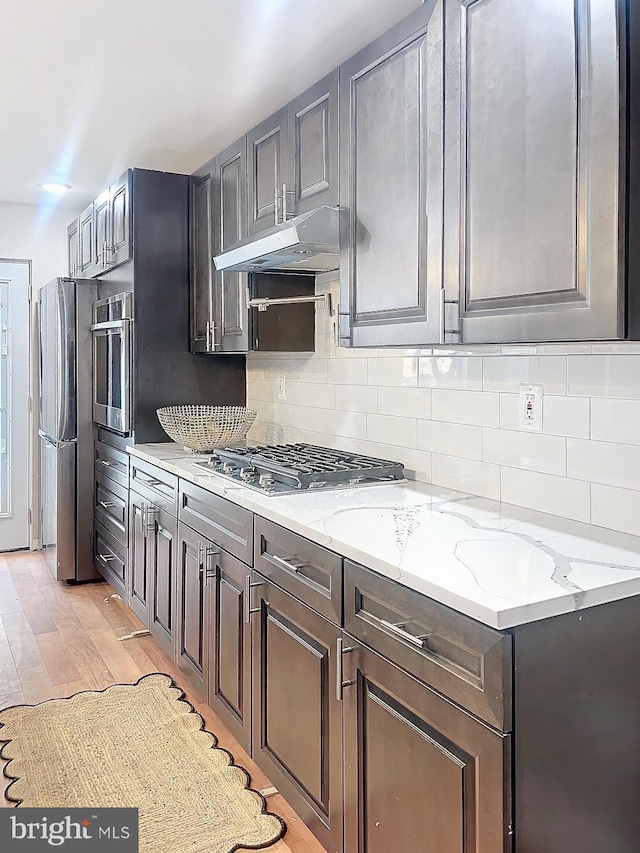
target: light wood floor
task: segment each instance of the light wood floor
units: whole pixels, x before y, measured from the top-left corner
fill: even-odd
[[[35,703],[55,697],[65,697],[82,690],[101,689],[118,682],[133,682],[146,673],[160,671],[170,674],[205,720],[206,728],[217,736],[221,745],[234,755],[236,762],[249,771],[253,787],[260,790],[270,786],[269,782],[209,708],[200,702],[186,679],[150,636],[119,642],[117,637],[143,627],[131,611],[113,595],[113,589],[105,583],[72,586],[54,581],[38,552],[18,552],[11,554],[0,554],[0,708],[22,703]],[[280,795],[269,798],[269,809],[283,817],[288,828],[286,837],[268,850],[274,853],[326,853],[306,827]],[[10,805],[1,797],[0,805]]]

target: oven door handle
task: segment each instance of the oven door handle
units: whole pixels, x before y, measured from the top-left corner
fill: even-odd
[[[104,331],[106,332],[120,330],[127,328],[131,322],[131,318],[127,318],[119,320],[107,321],[93,324],[91,327],[91,332],[100,331]]]

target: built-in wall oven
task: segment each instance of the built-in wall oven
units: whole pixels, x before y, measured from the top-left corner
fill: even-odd
[[[93,338],[93,419],[95,423],[126,435],[131,429],[132,360],[133,354],[133,305],[131,292],[124,292],[94,303],[92,332]]]

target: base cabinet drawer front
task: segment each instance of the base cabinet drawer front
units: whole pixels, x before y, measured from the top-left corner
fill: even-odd
[[[129,525],[130,529],[129,552],[129,569],[127,603],[132,610],[145,625],[149,627],[149,608],[151,561],[153,557],[147,534],[148,520],[148,512],[151,505],[141,496],[132,491],[129,498]]]
[[[342,704],[336,696],[336,651],[341,634],[339,628],[255,573],[252,582],[260,584],[253,593],[252,641],[253,691],[253,758],[329,853],[342,851],[342,737],[341,726]]]
[[[149,501],[175,517],[177,516],[178,477],[144,461],[132,456],[130,460],[130,487],[135,489]]]
[[[512,636],[492,629],[431,599],[367,569],[345,560],[344,575],[344,626],[347,631],[410,673],[501,731],[510,731],[512,723],[511,693],[512,673]]]
[[[99,470],[95,474],[94,499],[94,517],[124,545],[128,543],[128,490],[116,482],[105,477]]]
[[[101,473],[108,478],[118,483],[125,488],[128,488],[129,482],[129,457],[126,452],[100,441],[96,441],[94,445],[94,463],[96,471]]]
[[[428,853],[506,853],[511,850],[510,785],[510,736],[495,732],[345,634],[344,675],[345,853],[389,853],[393,851],[424,851]]]
[[[180,480],[179,510],[178,514],[179,520],[239,559],[248,564],[252,564],[253,536],[253,513],[196,485],[184,480]]]
[[[127,577],[127,567],[128,553],[127,548],[102,525],[98,521],[94,521],[94,564],[101,575],[111,583],[122,598],[126,598],[125,586]]]
[[[176,519],[164,511],[152,506],[147,512],[147,536],[150,568],[149,617],[149,630],[170,657],[174,657],[176,594],[176,553],[177,525]]]
[[[342,557],[272,522],[257,516],[254,523],[255,544],[254,567],[265,577],[303,601],[319,613],[338,625],[342,625]]]
[[[209,582],[208,611],[209,640],[208,679],[208,703],[235,737],[247,751],[251,753],[251,626],[246,620],[246,586],[252,569],[222,550],[211,557],[210,562],[213,576]]]
[[[206,610],[207,598],[207,575],[212,573],[210,562],[212,553],[217,550],[216,546],[180,522],[178,528],[177,578],[176,645],[176,660],[180,669],[187,674],[191,681],[204,697],[206,693],[206,675],[208,664],[208,622]]]

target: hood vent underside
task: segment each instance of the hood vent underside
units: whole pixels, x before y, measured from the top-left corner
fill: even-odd
[[[271,270],[311,271],[316,272],[337,270],[339,266],[339,221],[340,213],[338,208],[323,206],[242,240],[213,259],[217,270],[256,272]]]

